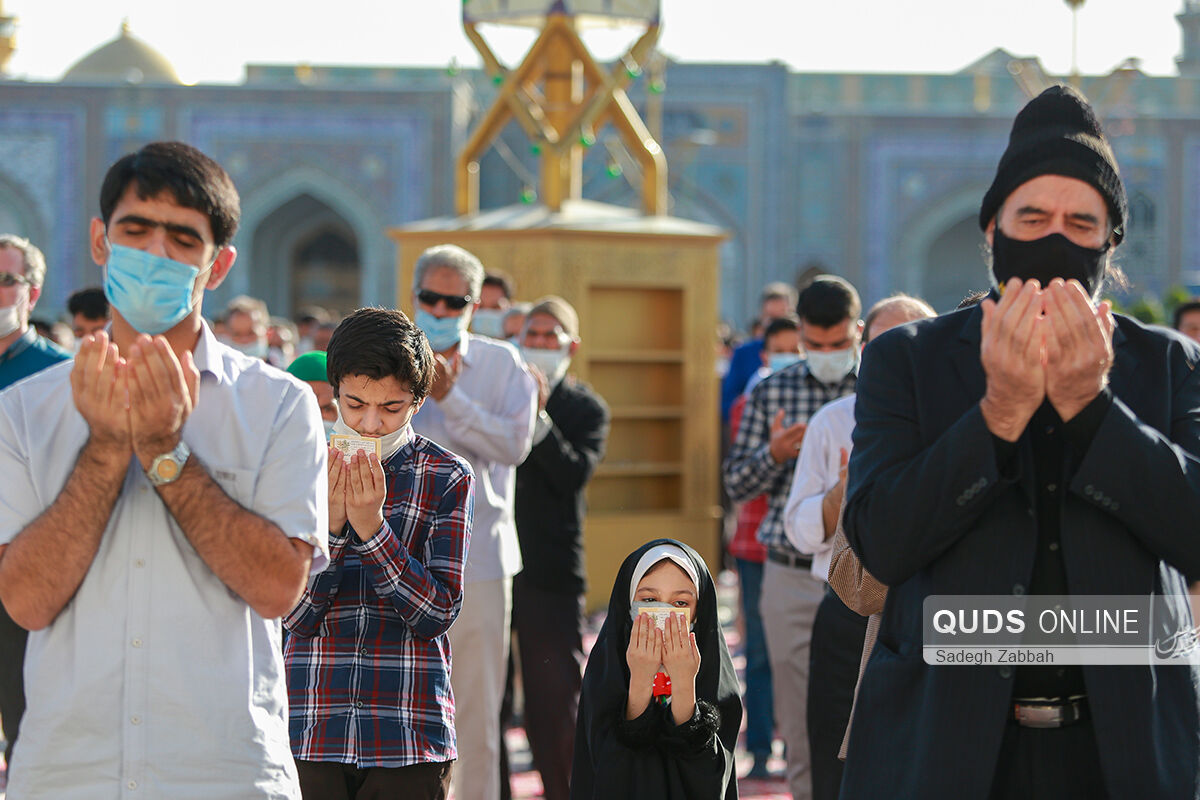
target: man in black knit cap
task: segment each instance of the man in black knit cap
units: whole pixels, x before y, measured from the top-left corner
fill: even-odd
[[[1174,625],[1190,627],[1183,576],[1200,577],[1200,460],[1200,349],[1182,336],[1117,315],[1098,296],[1127,221],[1126,195],[1113,153],[1093,110],[1077,91],[1056,85],[1021,110],[980,213],[995,290],[980,305],[888,332],[863,353],[844,520],[846,533],[865,569],[890,588],[878,640],[861,682],[841,797],[1002,798],[1196,798],[1200,743],[1195,672],[1190,665],[1077,666],[939,665],[923,660],[922,602],[933,595],[1161,595]]]

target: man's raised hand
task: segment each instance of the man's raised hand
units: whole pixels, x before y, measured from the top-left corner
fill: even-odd
[[[1046,396],[1046,381],[1042,357],[1044,320],[1040,319],[1043,308],[1043,293],[1038,281],[1013,278],[1007,284],[999,304],[989,298],[982,301],[981,361],[987,380],[986,393],[980,405],[986,424],[992,433],[1008,441],[1016,441]]]
[[[771,423],[769,448],[771,456],[776,463],[783,463],[796,457],[801,445],[807,426],[804,422],[798,422],[788,426],[784,425],[785,413],[783,409],[779,409]]]
[[[127,460],[132,450],[128,396],[127,364],[120,356],[116,345],[111,343],[106,332],[101,331],[84,338],[75,359],[70,378],[74,403],[89,427],[91,441],[116,457]]]
[[[164,337],[140,334],[131,346],[128,359],[130,414],[133,449],[146,468],[155,457],[173,449],[179,443],[182,427],[198,402],[199,374],[190,352],[185,352],[181,363]]]
[[[1095,307],[1080,283],[1074,280],[1068,282],[1055,278],[1045,292],[1046,319],[1048,323],[1045,339],[1046,365],[1045,371],[1046,395],[1064,422],[1070,420],[1091,402],[1105,386],[1113,360],[1112,336],[1115,325],[1110,304],[1106,300]]]

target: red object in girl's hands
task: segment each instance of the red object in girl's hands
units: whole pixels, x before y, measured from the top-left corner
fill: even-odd
[[[671,696],[671,678],[665,673],[660,671],[656,673],[653,683],[653,690],[652,695],[654,698],[667,697]]]

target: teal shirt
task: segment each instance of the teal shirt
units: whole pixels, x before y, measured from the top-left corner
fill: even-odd
[[[0,389],[3,389],[27,377],[59,362],[72,359],[72,354],[50,341],[38,335],[31,326],[0,355]]]

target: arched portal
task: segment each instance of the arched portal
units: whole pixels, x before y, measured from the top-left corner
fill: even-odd
[[[951,310],[967,295],[973,291],[989,288],[987,273],[983,265],[981,254],[982,241],[976,214],[948,226],[930,245],[925,262],[922,297],[940,312]]]
[[[360,305],[362,273],[360,265],[358,240],[353,228],[341,215],[312,195],[305,193],[286,201],[263,219],[254,230],[250,260],[249,293],[265,300],[273,313],[289,315],[303,305],[319,305],[338,313],[347,313]]]
[[[951,311],[965,295],[975,290],[988,288],[988,275],[980,252],[984,240],[978,225],[979,199],[987,188],[968,183],[927,204],[919,214],[905,224],[898,243],[896,270],[890,291],[901,291],[918,296],[930,303],[939,312]]]

